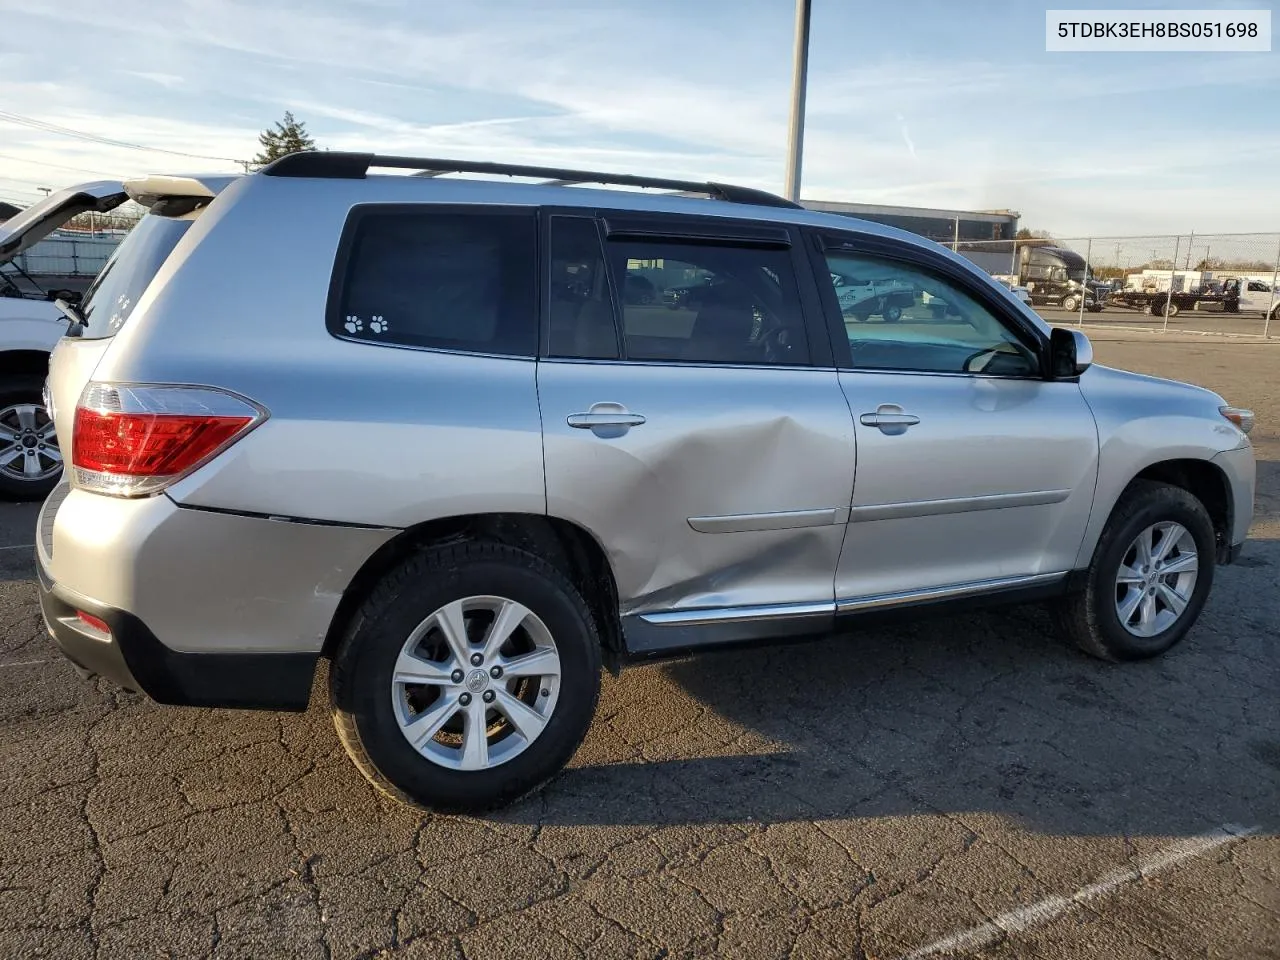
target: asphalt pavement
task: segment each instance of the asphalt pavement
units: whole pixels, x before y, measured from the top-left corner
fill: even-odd
[[[0,504],[0,957],[106,957],[743,957],[1280,958],[1280,526],[1280,343],[1097,338],[1100,361],[1203,383],[1256,410],[1260,484],[1257,522],[1240,563],[1221,569],[1202,619],[1185,643],[1155,663],[1100,664],[1055,640],[1042,610],[1025,608],[867,630],[814,642],[721,653],[631,669],[606,680],[597,721],[569,770],[542,793],[490,819],[425,816],[382,800],[345,759],[328,719],[323,674],[305,715],[162,708],[101,681],[83,683],[46,638],[36,606],[31,553],[35,507]]]

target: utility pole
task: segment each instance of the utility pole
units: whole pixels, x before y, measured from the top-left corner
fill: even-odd
[[[802,161],[802,152],[811,10],[811,0],[796,0],[795,29],[793,60],[792,100],[789,129],[789,147],[786,174],[786,197],[794,202],[799,202]]]

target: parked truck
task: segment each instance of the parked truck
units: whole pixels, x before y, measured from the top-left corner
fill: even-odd
[[[1184,270],[1177,271],[1149,269],[1127,277],[1124,289],[1112,295],[1112,302],[1159,316],[1176,316],[1184,310],[1270,316],[1273,321],[1280,321],[1280,301],[1273,292],[1271,281],[1258,278],[1231,274],[1216,277],[1213,272]]]
[[[1084,257],[1070,249],[1050,246],[1029,245],[1019,248],[1017,282],[1026,288],[1033,304],[1055,306],[1070,311],[1078,310],[1083,299],[1085,308],[1093,312],[1101,311],[1107,298],[1108,286],[1092,276]]]
[[[904,309],[908,309],[915,303],[916,289],[910,284],[896,279],[869,279],[855,278],[832,272],[831,277],[835,287],[842,314],[864,322],[874,315],[880,315],[885,322],[896,322],[900,320]]]

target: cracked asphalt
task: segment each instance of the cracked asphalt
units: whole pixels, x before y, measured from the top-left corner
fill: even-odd
[[[1035,607],[869,629],[812,643],[720,653],[631,669],[605,682],[598,719],[570,769],[541,794],[486,820],[424,816],[381,799],[346,760],[328,720],[322,675],[305,715],[160,708],[100,681],[81,682],[41,630],[30,555],[35,507],[0,505],[0,957],[426,958],[671,956],[900,958],[944,941],[931,956],[1034,958],[1280,958],[1280,432],[1280,344],[1096,333],[1100,361],[1204,384],[1256,410],[1260,487],[1252,539],[1238,565],[1220,569],[1203,619],[1184,643],[1158,662],[1119,666],[1095,662],[1056,641]],[[1151,871],[1162,850],[1225,825],[1257,832]],[[1072,901],[1077,891],[1133,868],[1144,874]],[[994,934],[976,945],[953,936],[994,921]]]

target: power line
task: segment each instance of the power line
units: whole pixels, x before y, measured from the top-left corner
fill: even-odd
[[[38,181],[20,178],[15,178],[0,174],[0,181],[5,181],[11,183],[17,183],[28,184],[33,186],[42,187],[48,184],[47,180]]]
[[[118,177],[116,173],[96,169],[84,168],[53,163],[42,160],[37,160],[0,154],[0,160],[5,160],[32,165],[76,172],[97,174],[110,177]]]
[[[245,161],[229,158],[203,155],[147,146],[97,135],[5,111],[0,110],[0,121],[30,128],[43,132],[72,137],[83,141],[130,149],[167,154],[177,156],[243,165]]]

